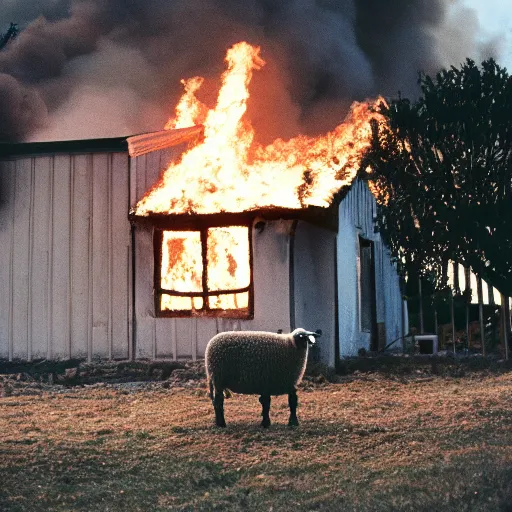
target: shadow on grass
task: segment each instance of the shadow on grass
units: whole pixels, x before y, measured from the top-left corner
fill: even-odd
[[[462,510],[493,511],[509,511],[512,497],[512,470],[491,451],[461,455],[448,462],[436,462],[428,467],[419,468],[394,466],[392,462],[386,470],[373,470],[362,464],[340,461],[324,463],[308,461],[283,463],[279,458],[272,459],[239,468],[234,465],[176,456],[167,451],[147,452],[143,449],[100,452],[91,446],[81,449],[61,446],[38,457],[3,465],[0,469],[0,509],[15,512],[53,510],[57,511],[80,510],[138,511],[143,510],[159,511],[168,510],[188,511],[219,510],[285,510],[404,511],[408,510],[421,511],[438,510],[458,512]]]

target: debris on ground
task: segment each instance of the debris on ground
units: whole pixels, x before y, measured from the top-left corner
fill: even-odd
[[[150,388],[186,388],[205,391],[206,385],[206,375],[203,360],[157,361],[145,360],[131,361],[87,360],[71,359],[62,361],[41,360],[32,362],[0,360],[0,397],[27,395],[37,395],[47,392],[62,392],[74,388],[108,386],[115,388],[130,390]],[[402,382],[428,378],[432,376],[451,377],[458,377],[506,372],[512,370],[512,361],[498,360],[494,358],[450,358],[435,356],[420,356],[416,357],[393,355],[372,355],[368,353],[364,356],[341,358],[335,369],[322,363],[313,361],[308,362],[304,378],[299,388],[302,391],[310,391],[328,386],[333,383],[347,383],[355,380],[372,381],[388,378]]]

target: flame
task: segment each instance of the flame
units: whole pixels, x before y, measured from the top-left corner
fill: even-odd
[[[180,292],[201,292],[203,268],[200,232],[194,231],[164,231],[162,243],[161,276],[161,285],[163,289]],[[161,310],[181,310],[200,309],[204,306],[202,297],[189,297],[162,295]]]
[[[203,244],[200,231],[163,231],[160,282],[164,292],[161,296],[160,309],[173,311],[202,310],[205,304],[204,298],[207,294],[207,305],[210,310],[231,310],[248,308],[249,302],[250,269],[248,228],[244,226],[231,226],[227,227],[214,227],[206,230],[206,269],[203,264]],[[172,292],[195,294],[195,296],[186,296],[172,295]],[[217,295],[213,292],[224,292]]]
[[[195,93],[202,85],[204,78],[198,76],[187,80],[180,80],[184,86],[185,92],[180,99],[175,109],[175,117],[169,120],[165,126],[165,130],[191,127],[204,121],[208,108],[196,98]]]
[[[208,265],[208,275],[207,282],[209,291],[234,290],[248,287],[250,282],[249,246],[248,227],[229,226],[231,227],[213,228],[208,229],[207,257]],[[242,309],[248,307],[249,297],[248,292],[236,293],[212,296],[208,298],[208,305],[210,309]]]
[[[354,103],[345,121],[329,133],[318,137],[299,136],[287,141],[278,139],[266,147],[254,143],[254,129],[243,117],[246,111],[249,94],[248,87],[254,70],[258,70],[265,64],[260,55],[260,48],[241,41],[228,50],[226,57],[227,69],[224,73],[215,108],[208,110],[195,96],[202,83],[202,78],[196,77],[183,82],[186,89],[176,109],[176,116],[166,127],[184,127],[204,122],[204,140],[185,152],[179,160],[170,164],[154,187],[137,204],[134,211],[136,215],[145,216],[155,213],[162,214],[236,212],[275,207],[298,209],[313,205],[323,207],[329,206],[335,193],[344,186],[350,184],[358,170],[361,154],[368,145],[371,132],[369,120],[380,116],[372,111],[369,103]]]
[[[204,125],[204,137],[165,170],[157,183],[137,204],[134,211],[136,215],[236,212],[275,207],[298,209],[312,205],[327,207],[338,190],[352,181],[359,169],[362,152],[368,147],[371,133],[370,118],[382,119],[372,109],[382,98],[372,103],[354,103],[345,121],[327,134],[317,137],[299,136],[287,141],[278,139],[268,146],[262,146],[254,142],[254,129],[244,117],[249,97],[249,84],[253,73],[265,64],[260,55],[260,48],[241,42],[229,49],[226,56],[227,69],[224,73],[215,108],[209,109],[195,96],[204,81],[201,76],[182,81],[185,91],[175,110],[175,116],[166,123],[165,129],[185,128],[200,124]],[[162,237],[160,310],[194,313],[240,310],[249,313],[251,276],[249,230],[248,226],[226,226],[192,231],[164,231]]]

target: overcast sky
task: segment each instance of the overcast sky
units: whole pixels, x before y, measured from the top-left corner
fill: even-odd
[[[498,59],[498,64],[506,67],[509,73],[512,73],[512,0],[464,0],[465,4],[477,11],[480,24],[481,37],[484,39],[498,37],[501,53]]]

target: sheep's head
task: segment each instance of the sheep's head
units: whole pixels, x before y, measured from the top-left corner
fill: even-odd
[[[316,338],[321,336],[322,332],[319,330],[315,332],[307,331],[301,328],[297,328],[291,333],[294,340],[295,344],[298,348],[304,348],[310,345],[314,345],[316,341]]]

